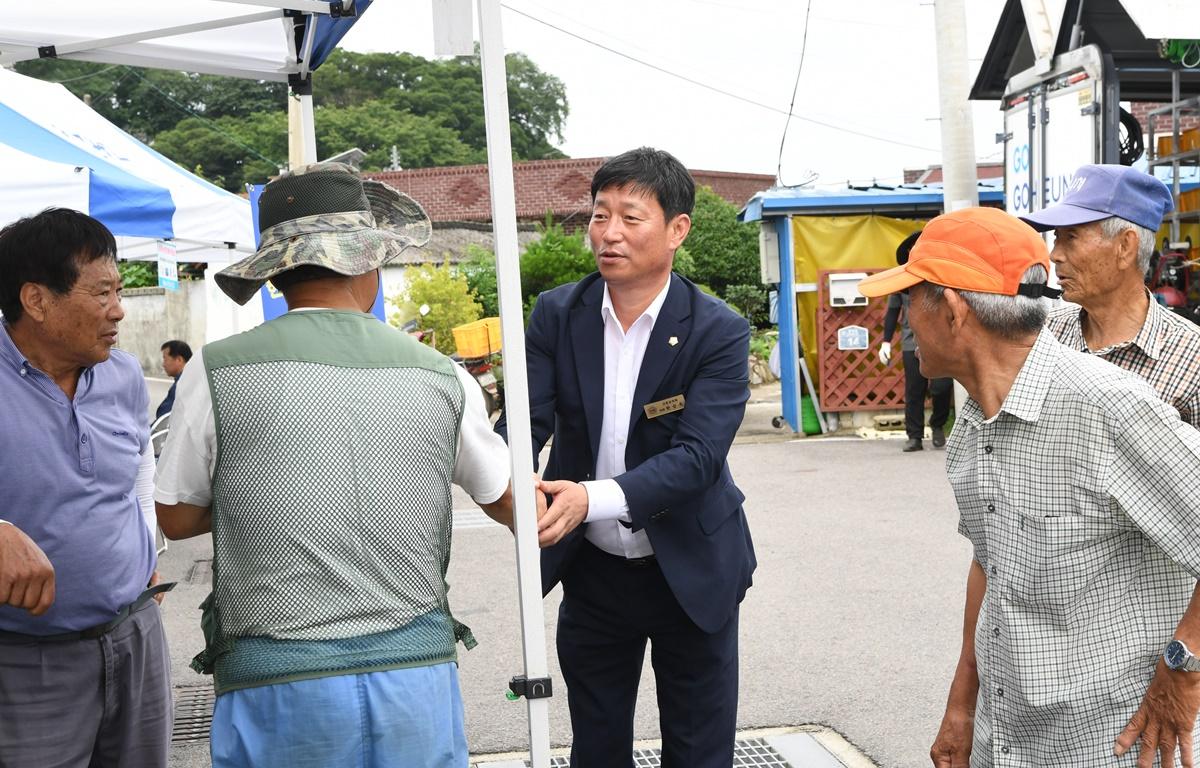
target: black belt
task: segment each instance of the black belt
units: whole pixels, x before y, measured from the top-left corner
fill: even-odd
[[[656,556],[652,554],[646,556],[634,558],[628,558],[623,556],[615,555],[604,550],[594,544],[590,541],[585,539],[585,544],[589,546],[596,554],[628,567],[634,568],[645,567],[651,565],[656,564]]]
[[[33,635],[4,631],[0,631],[0,642],[20,643],[43,642],[58,643],[99,638],[111,632],[123,623],[134,613],[159,594],[170,591],[176,586],[176,582],[166,582],[151,587],[142,592],[134,602],[121,608],[115,617],[109,621],[84,630],[50,635]]]

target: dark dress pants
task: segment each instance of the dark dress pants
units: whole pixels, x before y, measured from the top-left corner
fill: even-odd
[[[573,732],[572,768],[623,768],[633,765],[632,750],[634,712],[646,644],[649,639],[660,715],[663,768],[728,768],[732,762],[736,723],[738,671],[738,613],[736,608],[723,628],[712,634],[701,631],[687,616],[674,597],[655,559],[636,565],[602,551],[585,541],[563,578],[564,595],[559,612],[557,648],[566,685]]]
[[[920,373],[919,360],[914,351],[903,351],[903,358],[905,378],[905,425],[908,438],[919,440],[923,438],[925,423],[925,398],[928,390],[932,400],[932,410],[929,425],[936,428],[943,427],[948,420],[953,386],[953,381],[949,378],[927,379]]]

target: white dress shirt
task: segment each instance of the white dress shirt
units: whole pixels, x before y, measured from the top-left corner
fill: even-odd
[[[613,478],[626,472],[625,457],[631,420],[632,403],[639,374],[652,330],[666,298],[670,285],[670,278],[643,314],[625,332],[616,316],[607,284],[605,284],[601,312],[604,329],[604,358],[605,368],[603,414],[595,474],[596,480],[583,482],[588,495],[588,506],[586,539],[605,552],[627,558],[637,558],[654,554],[645,530],[634,532],[621,522],[629,523],[628,505],[623,491]]]

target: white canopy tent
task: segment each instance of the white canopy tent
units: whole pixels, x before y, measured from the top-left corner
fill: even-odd
[[[141,0],[47,0],[6,8],[4,29],[0,31],[0,65],[50,56],[116,64],[173,69],[256,79],[287,80],[294,94],[288,105],[293,115],[292,162],[316,161],[310,76],[372,0],[173,0],[168,4],[149,4]],[[505,355],[506,401],[515,511],[519,598],[523,635],[524,677],[531,682],[548,678],[533,482],[521,481],[533,476],[525,350],[506,75],[500,17],[500,0],[476,0],[484,97],[486,131],[502,333]],[[548,685],[537,683],[527,695],[531,760],[534,768],[549,767]],[[470,40],[470,0],[433,0],[438,42]]]
[[[291,74],[306,73],[308,57],[302,55],[294,34],[298,19],[289,9],[328,15],[331,3],[314,0],[293,0],[289,2],[240,3],[211,0],[173,0],[169,3],[117,2],[96,3],[91,0],[49,0],[39,3],[13,4],[5,10],[4,28],[0,33],[0,64],[51,56],[104,63],[188,71],[245,78],[286,81]],[[312,46],[316,25],[301,44]]]

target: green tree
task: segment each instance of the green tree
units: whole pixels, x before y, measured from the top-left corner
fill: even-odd
[[[355,53],[338,49],[333,52],[322,67],[314,73],[314,100],[321,105],[346,107],[372,100],[385,101],[401,111],[432,119],[456,132],[461,141],[476,152],[475,162],[485,160],[486,141],[481,84],[482,78],[478,55],[439,60],[429,60],[407,53]],[[564,157],[552,144],[561,141],[568,110],[565,87],[559,79],[542,71],[525,54],[513,53],[506,56],[506,64],[513,154],[515,159],[536,159]],[[416,167],[413,162],[402,158],[405,167]]]
[[[472,294],[465,277],[455,274],[448,261],[439,266],[427,264],[405,269],[405,286],[399,294],[388,299],[398,309],[389,319],[392,324],[398,327],[412,319],[419,318],[420,328],[433,330],[435,347],[445,354],[453,354],[456,348],[452,331],[453,327],[477,320],[482,316],[482,307]],[[421,316],[420,309],[423,305],[429,307],[427,314]]]
[[[282,112],[263,112],[244,118],[227,117],[212,121],[196,118],[190,118],[180,122],[176,127],[160,133],[152,147],[187,169],[230,191],[241,192],[247,183],[263,183],[277,174],[287,155],[287,115]]]
[[[431,117],[411,114],[376,99],[359,105],[342,108],[323,107],[316,110],[315,119],[318,156],[325,157],[356,147],[367,153],[361,165],[363,169],[381,169],[389,166],[391,146],[397,147],[403,167],[426,167],[478,163],[484,159],[463,142],[455,131]]]
[[[506,65],[512,141],[514,157],[518,159],[549,159],[566,157],[552,144],[563,140],[562,133],[569,110],[564,83],[556,77],[540,70],[532,60],[520,52],[506,55]],[[486,147],[486,137],[479,133],[478,138],[464,134],[464,141],[480,140],[482,147]]]
[[[18,63],[18,71],[44,80],[61,82],[79,97],[89,96],[94,110],[181,165],[230,190],[240,191],[245,183],[262,183],[287,161],[286,85],[279,83],[55,59]],[[357,147],[366,152],[362,170],[382,170],[391,164],[391,146],[397,146],[403,168],[480,163],[487,159],[479,58],[475,55],[439,61],[397,53],[358,54],[337,49],[314,75],[315,119],[319,158]],[[560,141],[568,110],[564,84],[554,76],[542,71],[527,57],[517,52],[506,57],[513,154],[517,160],[563,157],[553,144]]]
[[[595,270],[595,261],[581,234],[567,235],[561,226],[553,222],[552,217],[548,214],[545,221],[538,226],[539,237],[528,244],[520,259],[522,291],[528,315],[538,294],[562,284],[578,280]]]
[[[758,285],[739,284],[726,286],[724,297],[727,303],[733,307],[755,327],[761,327],[768,324],[768,297],[765,289]]]
[[[695,282],[696,280],[696,270],[695,261],[685,246],[680,246],[675,253],[672,267],[673,271],[686,278]]]
[[[158,286],[157,262],[143,261],[118,261],[118,271],[122,280],[122,287],[126,289]]]
[[[706,186],[697,188],[691,230],[685,243],[695,265],[694,281],[707,285],[724,298],[728,285],[760,285],[760,273],[758,237],[758,224],[744,224],[737,221],[737,209]]]
[[[17,63],[14,68],[22,74],[53,82],[60,82],[79,98],[89,97],[93,109],[129,133],[149,144],[161,132],[172,128],[183,119],[196,116],[214,118],[227,116],[244,117],[262,111],[286,111],[287,84],[166,70],[141,68],[51,58]]]
[[[465,259],[458,264],[458,271],[463,275],[476,299],[482,305],[484,317],[494,317],[499,315],[499,306],[495,256],[492,252],[476,244],[471,244],[466,247]]]

